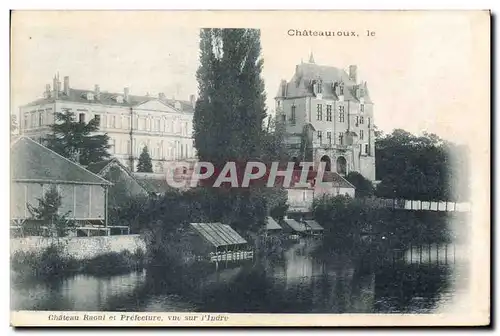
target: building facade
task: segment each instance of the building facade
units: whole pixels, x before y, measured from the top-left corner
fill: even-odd
[[[290,81],[282,80],[276,98],[276,119],[286,125],[286,143],[292,156],[299,161],[312,161],[317,164],[322,161],[326,162],[327,170],[345,175],[352,171],[357,171],[371,181],[375,181],[375,144],[373,102],[370,98],[366,82],[359,82],[357,76],[357,66],[351,65],[347,72],[336,67],[319,65],[315,63],[312,54],[308,63],[302,63],[296,66],[295,73]]]
[[[79,121],[87,122],[95,118],[100,122],[100,132],[107,133],[110,138],[110,153],[131,170],[135,171],[139,156],[146,145],[151,156],[154,172],[162,173],[169,161],[188,160],[194,160],[196,153],[193,145],[192,130],[195,99],[192,95],[189,101],[184,101],[166,98],[165,94],[160,93],[157,97],[131,95],[128,88],[124,88],[122,93],[112,93],[101,91],[99,85],[95,85],[94,89],[75,89],[70,86],[69,77],[65,76],[62,87],[58,77],[54,77],[52,87],[47,83],[43,97],[20,108],[20,133],[39,141],[50,132],[49,126],[55,122],[53,113],[71,111]]]

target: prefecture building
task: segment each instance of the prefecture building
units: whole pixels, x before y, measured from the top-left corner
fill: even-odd
[[[282,80],[276,98],[276,113],[277,119],[286,125],[286,142],[293,157],[300,161],[326,162],[327,170],[345,175],[351,171],[357,171],[370,180],[375,180],[375,147],[373,103],[370,97],[367,83],[359,81],[357,77],[357,66],[351,65],[347,71],[334,67],[315,64],[312,53],[309,62],[297,65],[295,73],[290,81]]]
[[[100,122],[100,131],[107,133],[110,138],[110,153],[133,172],[137,165],[138,158],[143,148],[147,146],[152,159],[154,173],[160,173],[164,171],[166,163],[173,161],[194,159],[196,155],[192,137],[192,127],[195,99],[192,95],[189,101],[185,101],[166,98],[165,94],[160,93],[157,97],[132,95],[127,87],[122,92],[112,93],[101,90],[98,84],[92,89],[78,89],[70,87],[70,78],[65,76],[62,85],[57,75],[53,80],[52,86],[47,84],[42,98],[20,107],[20,130],[21,134],[39,141],[50,132],[49,125],[54,124],[54,112],[73,111],[78,121],[87,122],[95,117]]]

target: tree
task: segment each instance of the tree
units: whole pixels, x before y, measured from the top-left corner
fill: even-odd
[[[383,197],[412,199],[429,201],[434,200],[445,200],[450,201],[467,198],[467,190],[468,182],[467,163],[456,160],[458,150],[463,155],[467,153],[461,148],[441,139],[437,135],[425,133],[421,136],[416,136],[401,129],[396,129],[392,133],[379,137],[376,142],[376,163],[377,179],[382,180],[377,189],[377,194]],[[461,181],[462,189],[458,190],[456,181]]]
[[[69,211],[64,214],[59,214],[59,210],[62,204],[62,198],[55,185],[51,185],[51,187],[47,190],[42,198],[37,198],[38,206],[34,207],[28,203],[27,206],[32,218],[43,223],[49,230],[49,236],[56,237],[62,237],[66,236],[69,229],[74,226],[74,223],[68,219]]]
[[[372,196],[374,193],[374,188],[372,182],[359,173],[354,171],[350,171],[346,178],[350,183],[354,185],[356,189],[355,193],[356,197],[363,197]]]
[[[75,121],[75,114],[69,111],[64,113],[59,112],[55,113],[55,118],[56,122],[50,126],[52,133],[48,135],[45,142],[46,146],[63,156],[84,166],[107,159],[110,155],[107,150],[111,147],[108,145],[109,137],[105,134],[95,134],[99,129],[100,120],[95,118],[86,123],[81,121]]]
[[[153,172],[152,165],[151,157],[150,157],[147,146],[145,146],[142,151],[139,158],[137,168],[137,172],[145,172],[149,173]]]
[[[263,123],[266,117],[264,83],[261,77],[263,62],[261,56],[260,31],[255,29],[202,29],[200,35],[200,66],[197,72],[199,95],[194,114],[194,132],[195,144],[200,161],[208,161],[213,163],[215,167],[220,167],[228,161],[245,161],[261,157],[262,151]]]

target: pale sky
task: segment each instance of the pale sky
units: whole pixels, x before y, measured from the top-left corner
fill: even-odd
[[[484,74],[478,66],[489,60],[475,51],[484,44],[474,31],[483,28],[475,25],[475,17],[462,12],[383,13],[379,12],[319,12],[287,13],[269,12],[236,14],[228,12],[18,12],[13,14],[12,59],[12,107],[15,112],[20,105],[42,97],[45,85],[52,82],[52,78],[58,71],[62,82],[63,76],[69,76],[71,87],[92,89],[98,83],[102,91],[121,92],[126,85],[132,94],[144,95],[148,92],[153,95],[163,92],[168,96],[187,100],[190,94],[198,93],[195,73],[198,67],[199,27],[248,27],[261,28],[262,55],[264,59],[263,77],[266,85],[268,111],[274,110],[274,98],[281,79],[291,80],[296,64],[307,60],[312,50],[317,64],[346,68],[351,64],[358,64],[358,78],[367,82],[374,104],[375,124],[386,133],[395,128],[402,128],[414,133],[428,131],[450,140],[463,143],[473,139],[467,119],[479,115],[486,116],[488,111],[478,111],[477,99],[489,101],[489,91],[485,92]],[[287,35],[288,29],[296,29],[356,31],[361,37],[292,37]],[[365,37],[367,28],[376,32],[375,37]]]

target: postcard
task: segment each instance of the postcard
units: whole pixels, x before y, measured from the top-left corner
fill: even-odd
[[[490,317],[490,11],[118,11],[13,11],[11,18],[10,203],[10,321],[13,326],[452,326],[489,325]]]

